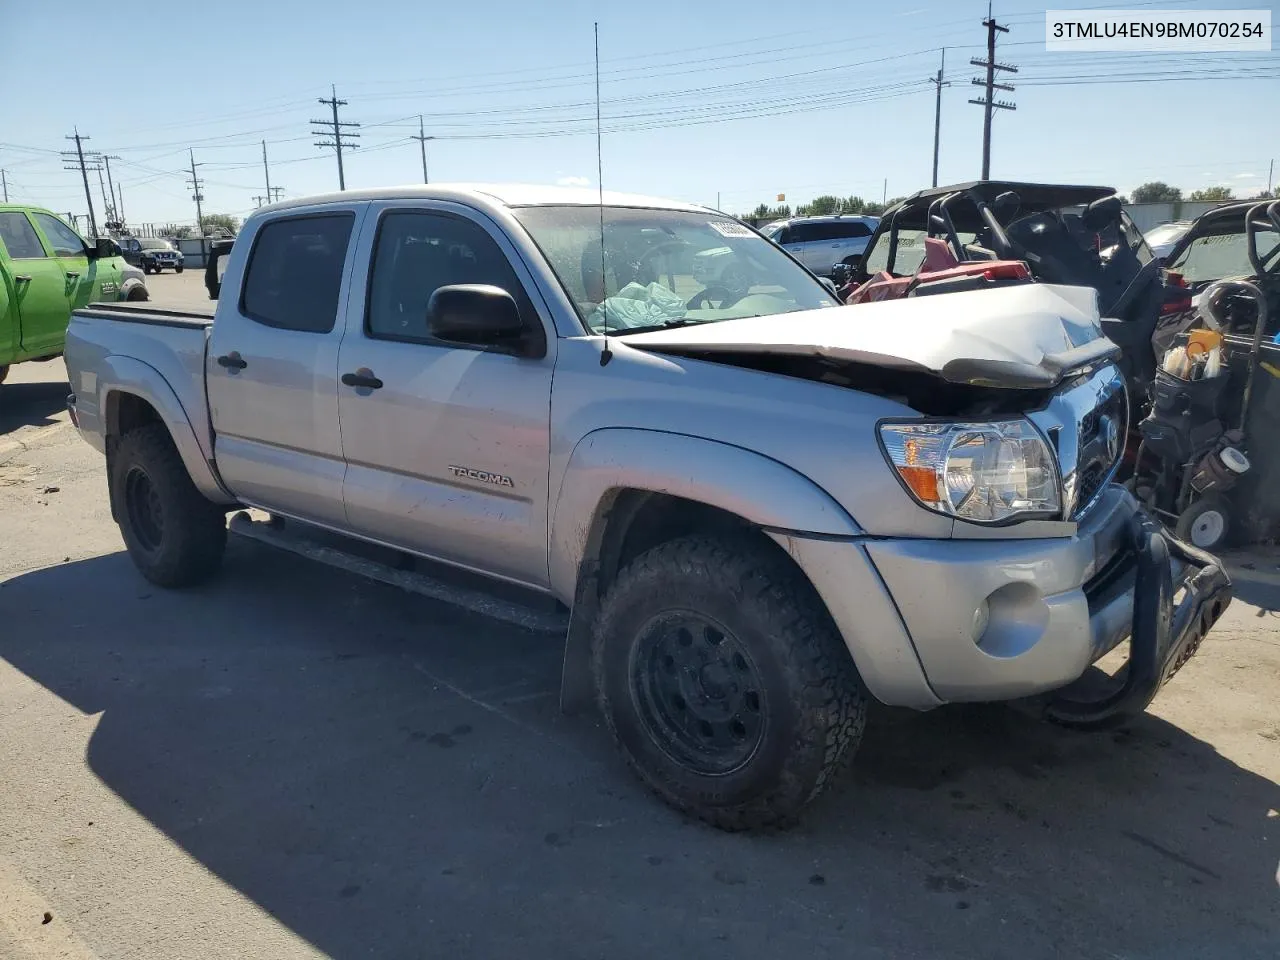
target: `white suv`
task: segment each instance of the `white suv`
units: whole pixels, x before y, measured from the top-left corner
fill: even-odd
[[[849,262],[863,253],[879,222],[878,217],[834,215],[794,218],[772,222],[764,227],[761,232],[790,253],[812,272],[822,277],[830,277],[836,264]]]

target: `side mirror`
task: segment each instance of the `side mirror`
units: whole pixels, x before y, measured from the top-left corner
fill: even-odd
[[[430,298],[427,309],[428,330],[433,337],[446,342],[482,347],[490,347],[520,356],[537,357],[545,354],[545,344],[540,336],[535,336],[522,322],[516,302],[508,292],[496,286],[477,284],[458,284],[437,288]]]
[[[93,247],[87,248],[86,252],[88,259],[93,260],[110,258],[117,255],[116,251],[118,248],[114,241],[108,237],[98,237]]]

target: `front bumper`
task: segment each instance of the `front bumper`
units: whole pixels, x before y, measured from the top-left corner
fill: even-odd
[[[1011,700],[1061,690],[1080,678],[1094,662],[1131,636],[1131,668],[1125,675],[1123,695],[1108,696],[1107,702],[1069,699],[1066,691],[1049,704],[1059,720],[1087,723],[1143,710],[1160,687],[1193,652],[1230,601],[1231,587],[1217,560],[1162,533],[1125,490],[1113,485],[1069,536],[1027,539],[865,540],[852,544],[793,537],[780,540],[809,576],[842,633],[870,691],[886,703],[921,708],[944,702]]]

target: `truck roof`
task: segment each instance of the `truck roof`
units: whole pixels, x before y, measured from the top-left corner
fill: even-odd
[[[476,202],[511,207],[563,205],[596,206],[602,201],[599,191],[593,188],[522,184],[441,183],[383,187],[344,191],[293,199],[266,206],[262,210],[278,210],[326,203],[359,200],[434,199]],[[679,201],[605,190],[602,202],[607,206],[666,209],[696,212],[713,212],[709,208]]]

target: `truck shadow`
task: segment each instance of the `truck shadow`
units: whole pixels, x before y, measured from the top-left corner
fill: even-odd
[[[1035,723],[1005,708],[948,709],[924,716],[877,712],[853,775],[792,832],[754,837],[721,835],[669,812],[634,782],[595,723],[556,711],[559,643],[238,541],[219,580],[201,589],[167,594],[142,582],[123,553],[31,572],[0,584],[0,656],[80,711],[102,714],[85,754],[92,773],[189,854],[329,956],[848,956],[852,937],[872,956],[1266,956],[1275,943],[1280,789],[1175,726],[1149,715],[1121,734],[1081,735]]]
[[[66,410],[69,387],[66,381],[14,382],[10,380],[0,385],[0,437],[24,426],[41,426],[52,424],[56,415]]]

